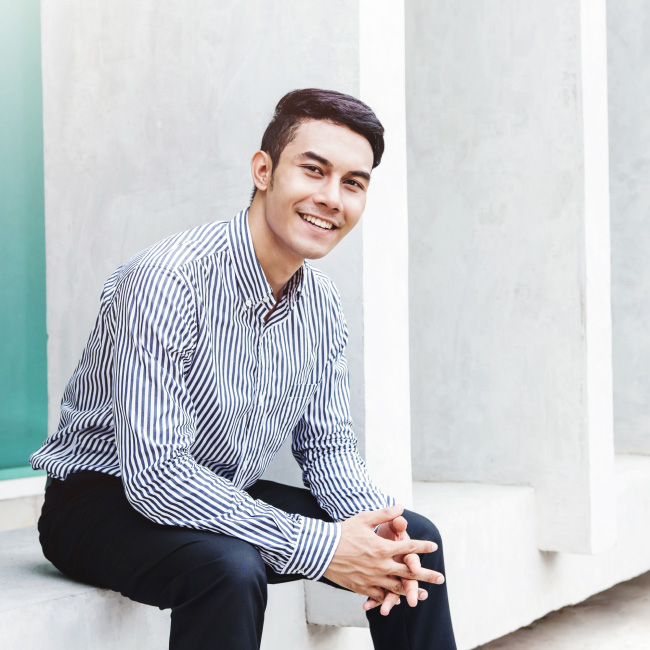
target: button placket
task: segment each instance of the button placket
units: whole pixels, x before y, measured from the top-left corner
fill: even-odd
[[[237,484],[244,484],[249,474],[255,463],[251,462],[250,449],[251,442],[256,436],[257,429],[260,425],[260,418],[255,416],[257,409],[255,405],[255,401],[253,398],[248,419],[248,429],[243,443],[241,449],[240,462],[233,481]],[[254,370],[252,374],[254,395],[258,395],[261,390],[261,379],[263,375],[262,368],[262,361],[260,353],[260,348],[262,336],[262,329],[258,321],[256,323],[257,351]],[[248,307],[252,306],[252,301],[250,299],[245,302]],[[257,452],[253,449],[253,460],[257,457]]]
[[[267,366],[265,356],[265,350],[267,339],[266,334],[267,328],[263,325],[259,336],[257,354],[259,362],[258,364],[260,381],[261,383],[261,378],[265,376],[264,370]],[[264,409],[266,397],[265,390],[265,386],[258,384],[257,399],[257,405],[261,412],[262,417],[259,419],[263,420],[265,415],[265,409]]]

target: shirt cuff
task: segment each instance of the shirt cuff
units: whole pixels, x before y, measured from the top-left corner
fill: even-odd
[[[295,550],[282,571],[283,574],[298,573],[308,579],[315,580],[320,579],[331,562],[339,543],[341,532],[341,524],[327,522],[317,519],[302,516],[302,522]]]

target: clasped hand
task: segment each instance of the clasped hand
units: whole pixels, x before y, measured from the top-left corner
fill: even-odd
[[[422,567],[418,553],[428,553],[437,550],[437,545],[431,541],[411,540],[406,532],[407,522],[402,515],[403,507],[398,505],[378,510],[360,513],[342,522],[342,530],[340,542],[324,577],[354,592],[366,595],[370,598],[364,604],[365,611],[381,605],[381,613],[386,616],[394,605],[398,604],[401,594],[405,596],[408,603],[412,608],[427,597],[427,591],[418,587],[418,581],[440,584],[445,581],[442,574]]]

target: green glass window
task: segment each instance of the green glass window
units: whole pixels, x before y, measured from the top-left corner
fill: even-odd
[[[40,24],[40,0],[18,0],[0,3],[0,158],[1,291],[0,336],[0,478],[11,478],[32,473],[26,470],[29,454],[38,448],[47,435],[47,417],[45,249]]]

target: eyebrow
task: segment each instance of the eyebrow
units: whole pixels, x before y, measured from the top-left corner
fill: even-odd
[[[332,163],[328,160],[322,156],[312,151],[308,151],[302,153],[298,155],[298,158],[305,159],[311,159],[316,161],[326,167],[332,167]],[[364,171],[356,170],[355,171],[351,171],[346,175],[353,176],[362,178],[369,183],[371,178],[369,173]]]

